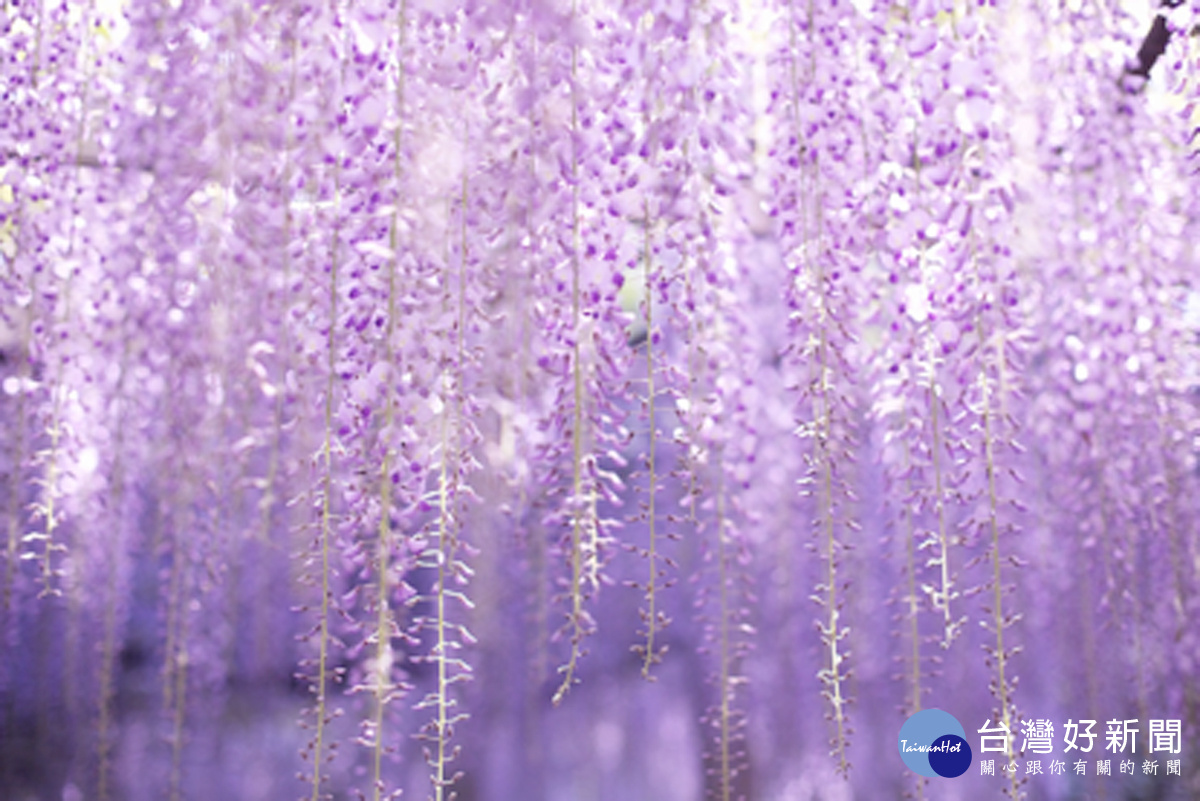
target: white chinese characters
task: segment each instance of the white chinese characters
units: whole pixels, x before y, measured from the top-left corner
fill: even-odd
[[[1104,752],[1122,755],[1121,760],[1097,759],[1094,768],[1096,776],[1132,775],[1159,775],[1160,763],[1153,754],[1179,754],[1182,750],[1182,725],[1179,719],[1151,719],[1143,730],[1138,719],[1112,719],[1105,721]],[[1014,756],[1055,754],[1056,725],[1048,718],[1032,718],[1020,720],[1020,748],[1014,751],[1013,746],[1016,738],[1005,723],[985,720],[977,732],[980,736],[979,752],[1000,752],[1008,758],[997,765],[995,760],[981,760],[980,775],[1017,772],[1019,768]],[[1095,731],[1098,721],[1093,719],[1068,720],[1061,728],[1062,752],[1088,753],[1093,751],[1099,734]],[[1025,775],[1065,775],[1073,770],[1074,775],[1083,776],[1090,774],[1087,761],[1080,759],[1072,763],[1062,760],[1029,759],[1024,763]],[[1182,776],[1181,759],[1166,759],[1165,776]],[[1139,764],[1139,733],[1144,733],[1141,742],[1142,759]]]

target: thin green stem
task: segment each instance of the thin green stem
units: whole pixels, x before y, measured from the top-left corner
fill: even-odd
[[[916,580],[916,549],[913,516],[909,504],[905,503],[903,507],[903,516],[906,540],[906,570],[908,615],[909,621],[911,697],[910,714],[914,714],[922,708],[919,620],[920,606]],[[911,494],[911,478],[907,477],[911,463],[911,448],[905,440],[905,480],[906,498]]]
[[[716,501],[717,525],[718,571],[720,616],[719,637],[719,691],[720,695],[719,718],[719,748],[721,801],[732,801],[732,696],[735,689],[732,682],[733,660],[731,637],[731,618],[732,614],[729,589],[730,573],[728,550],[727,519],[723,459],[718,460],[718,488]]]
[[[988,338],[982,312],[977,312],[975,322],[978,341],[978,351],[984,361],[979,368],[978,381],[981,395],[980,404],[988,499],[988,526],[991,542],[992,584],[992,624],[995,632],[996,694],[1000,707],[1000,722],[1007,731],[1012,732],[1014,719],[1008,674],[1009,652],[1005,647],[1004,630],[1010,624],[1003,612],[1002,560],[1000,547],[999,500],[996,477],[995,441],[990,379],[987,370]],[[982,278],[977,258],[975,234],[973,230],[970,239],[970,254],[976,284],[982,288]],[[995,354],[997,371],[1004,360],[1003,339],[997,331],[995,335]],[[1015,799],[1020,797],[1019,783],[1015,771],[1010,771],[1008,794]],[[1006,759],[1011,764],[1014,760],[1011,736],[1006,741]]]
[[[117,584],[118,560],[124,556],[115,549],[107,553],[106,596],[102,626],[102,638],[98,698],[97,759],[98,768],[97,797],[100,801],[109,801],[110,743],[110,728],[112,724],[112,703],[115,689],[113,679],[115,668],[117,641]],[[122,456],[126,428],[123,416],[116,425],[110,499],[116,518],[115,525],[125,525],[121,512],[125,489],[125,466]],[[122,355],[115,396],[123,397],[129,358],[129,349],[127,341]]]
[[[1009,655],[1004,645],[1004,630],[1007,624],[1002,611],[1003,591],[1001,571],[1001,556],[999,539],[998,500],[996,485],[994,446],[988,380],[984,375],[981,381],[982,393],[982,412],[989,506],[989,527],[991,542],[993,598],[993,621],[996,637],[997,696],[1000,703],[1001,722],[1006,730],[1012,731],[1011,701],[1008,680],[1006,673]],[[1015,799],[1018,795],[1018,784],[1015,772],[1009,772],[1010,792]],[[1009,737],[1006,741],[1006,756],[1009,762],[1013,761],[1012,741]],[[978,326],[981,351],[985,349],[982,326]]]
[[[646,635],[643,658],[642,672],[643,678],[651,678],[651,668],[659,659],[655,643],[655,636],[658,627],[657,596],[658,558],[657,547],[656,512],[657,477],[656,472],[656,446],[657,440],[654,341],[652,312],[653,278],[651,251],[651,240],[649,200],[643,199],[644,225],[644,274],[645,296],[644,323],[646,327],[646,366],[647,374],[648,442],[647,465],[649,476],[649,494],[647,506],[648,524],[648,551],[649,573],[645,594],[647,604]]]
[[[561,668],[563,678],[552,699],[555,706],[560,703],[575,681],[575,671],[581,654],[584,635],[583,544],[584,511],[583,506],[583,406],[585,398],[581,340],[583,333],[581,306],[581,281],[579,256],[581,223],[578,172],[578,155],[572,146],[572,284],[571,293],[573,329],[572,342],[573,404],[572,443],[573,465],[571,508],[572,517],[571,545],[570,616],[571,636],[570,651],[567,664]],[[572,43],[571,56],[571,131],[578,131],[578,104],[576,92],[578,68],[578,46]]]
[[[448,709],[448,684],[447,663],[449,644],[447,638],[446,587],[450,542],[449,475],[449,415],[443,415],[441,458],[439,481],[439,518],[436,602],[436,644],[433,652],[437,667],[436,720],[435,725],[436,751],[432,781],[435,801],[442,801],[446,782]]]
[[[321,770],[323,764],[325,728],[328,718],[328,699],[330,640],[329,619],[331,595],[331,548],[333,517],[332,501],[333,487],[333,467],[332,463],[334,396],[336,380],[336,336],[338,312],[340,243],[341,155],[338,153],[334,168],[334,216],[330,249],[329,306],[328,329],[326,341],[326,380],[323,416],[324,434],[321,453],[323,469],[320,532],[321,574],[321,594],[319,618],[318,667],[316,686],[317,700],[313,754],[313,775],[311,801],[319,801],[322,777]],[[377,743],[381,735],[377,727],[374,733]],[[378,799],[378,782],[376,781],[375,798]],[[293,64],[296,45],[293,41]],[[386,509],[382,518],[387,519]]]
[[[13,441],[13,467],[9,485],[8,519],[5,566],[2,600],[3,615],[0,620],[6,627],[9,623],[9,615],[13,608],[13,597],[21,529],[24,517],[20,512],[23,505],[21,475],[25,468],[26,450],[25,433],[28,413],[26,383],[29,373],[29,358],[24,354],[28,351],[30,338],[30,326],[29,315],[24,315],[18,352],[22,355],[18,360],[16,377],[20,383],[16,399],[16,411]]]
[[[391,692],[392,638],[392,620],[390,604],[389,563],[392,546],[391,512],[393,504],[393,484],[391,476],[394,460],[394,450],[390,441],[385,443],[379,479],[381,505],[377,549],[378,594],[375,633],[376,638],[372,765],[372,792],[374,801],[379,801],[383,788],[382,770],[384,713]],[[399,194],[389,224],[389,247],[391,254],[388,277],[388,295],[384,355],[389,377],[385,387],[384,434],[390,436],[395,420],[395,399],[391,372],[395,366],[395,330],[398,312],[396,307],[400,214]],[[399,193],[403,178],[403,132],[406,74],[404,64],[404,52],[407,24],[407,3],[402,1],[397,22],[398,30],[397,83],[395,100],[398,120],[393,137],[393,172]]]
[[[934,609],[943,611],[943,639],[941,645],[942,649],[948,649],[955,637],[956,629],[952,618],[950,603],[954,595],[949,560],[949,539],[946,525],[944,480],[942,462],[942,438],[940,412],[940,400],[936,378],[936,368],[931,343],[929,355],[930,383],[928,390],[932,444],[932,459],[934,475],[935,511],[937,517],[940,578],[941,591],[934,593]]]

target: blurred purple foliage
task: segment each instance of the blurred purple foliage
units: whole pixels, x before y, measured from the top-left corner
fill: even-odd
[[[1197,444],[1200,440],[1200,219],[1191,134],[1200,124],[1200,4],[1127,11],[1128,2],[591,0],[431,0],[6,2],[0,8],[0,593],[0,800],[361,799],[756,801],[865,798],[1200,798],[1200,561]],[[976,748],[984,725],[1014,733],[1010,753],[979,754],[961,779],[921,780],[900,761],[895,738],[910,714],[931,706],[951,712]],[[1038,720],[1099,722],[1085,776],[1058,743],[1066,773],[1035,775],[1021,733]],[[1136,755],[1104,750],[1108,720],[1139,722]],[[1181,753],[1152,752],[1150,720],[1180,721]],[[1134,774],[1096,775],[1097,759],[1129,756]],[[1150,24],[1161,53],[1129,67]],[[984,756],[1019,768],[983,776]]]

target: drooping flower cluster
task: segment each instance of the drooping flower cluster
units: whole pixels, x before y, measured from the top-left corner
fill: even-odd
[[[1027,717],[1180,719],[1185,743],[1200,735],[1197,504],[1198,386],[1197,17],[1187,2],[1139,15],[1111,3],[799,2],[325,0],[306,4],[210,0],[6,3],[0,13],[0,457],[0,787],[41,798],[490,797],[634,797],[799,798],[832,781],[875,796],[927,790],[894,765],[895,731],[927,704],[1014,734]],[[1010,777],[963,776],[966,789],[1053,798],[1059,789]],[[1138,791],[1196,794],[1195,766],[1139,781]],[[1130,67],[1147,30],[1167,33],[1153,67]]]

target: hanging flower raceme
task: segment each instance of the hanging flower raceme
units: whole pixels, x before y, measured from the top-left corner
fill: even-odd
[[[843,781],[845,793],[925,796],[926,782],[885,756],[905,718],[935,701],[981,737],[1006,743],[956,782],[964,794],[1054,795],[1060,775],[988,774],[1035,754],[1018,739],[1050,719],[1144,721],[1188,747],[1200,702],[1188,681],[1197,653],[1196,348],[1195,3],[1170,3],[1136,13],[1117,3],[790,2],[333,0],[273,5],[237,0],[30,2],[0,2],[0,438],[0,787],[19,797],[388,798],[650,796],[666,800],[809,797]],[[1194,766],[1168,759],[1158,775],[1076,777],[1089,792],[1187,793]]]

